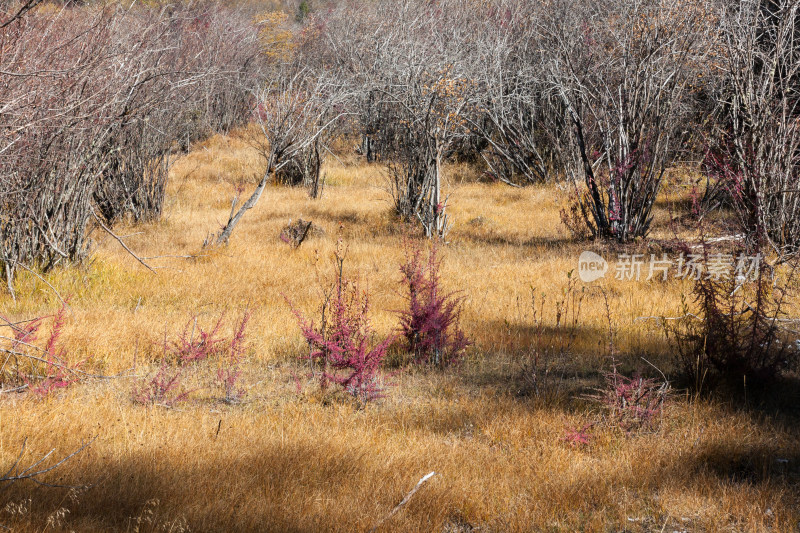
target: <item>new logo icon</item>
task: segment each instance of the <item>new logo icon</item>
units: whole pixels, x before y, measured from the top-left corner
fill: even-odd
[[[590,251],[584,251],[579,258],[578,270],[580,279],[586,283],[592,282],[604,277],[608,269],[608,263],[602,256]]]

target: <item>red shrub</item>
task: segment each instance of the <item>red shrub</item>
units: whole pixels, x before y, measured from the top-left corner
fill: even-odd
[[[337,276],[335,284],[325,297],[322,307],[322,317],[319,327],[306,319],[297,310],[293,310],[305,339],[309,343],[311,360],[321,365],[320,384],[324,390],[329,382],[333,382],[364,403],[382,396],[384,388],[379,372],[389,346],[395,338],[391,337],[377,344],[371,343],[374,334],[368,318],[369,306],[367,293],[360,291],[356,283],[344,279],[342,272],[344,257],[340,239],[335,256],[337,267]]]
[[[193,317],[185,326],[178,339],[169,344],[165,342],[164,351],[178,360],[181,365],[204,360],[220,352],[225,339],[218,336],[224,319],[223,312],[210,331],[203,330],[198,324],[198,316]]]
[[[163,362],[156,374],[149,380],[140,382],[134,389],[133,394],[133,398],[134,402],[144,405],[160,405],[171,406],[186,399],[189,393],[188,391],[178,392],[182,379],[182,369],[173,367],[166,362]]]
[[[605,408],[609,420],[627,432],[650,427],[655,423],[657,418],[662,412],[663,407],[669,393],[670,388],[667,382],[660,383],[653,379],[646,378],[636,375],[630,378],[618,373],[615,366],[612,371],[605,374],[605,385],[593,398]]]
[[[10,372],[10,380],[27,388],[36,395],[45,396],[59,389],[66,388],[80,380],[77,372],[83,361],[76,364],[69,363],[67,350],[59,344],[66,321],[66,304],[54,316],[49,335],[44,346],[36,346],[37,335],[44,319],[40,318],[20,323],[13,323],[7,319],[2,319],[12,328],[13,336],[7,358],[1,372],[0,379],[6,378],[6,371]]]
[[[187,399],[192,391],[180,390],[184,379],[192,376],[199,363],[213,357],[217,357],[218,367],[211,385],[221,387],[224,393],[222,400],[229,404],[238,403],[246,392],[238,385],[241,374],[240,366],[245,352],[246,329],[251,313],[246,311],[229,339],[220,334],[224,321],[225,313],[221,314],[210,330],[205,330],[198,326],[197,316],[190,320],[182,331],[177,340],[170,342],[165,339],[163,343],[164,353],[161,364],[154,375],[140,378],[134,388],[132,395],[134,402],[145,405],[159,405],[170,406]]]
[[[592,439],[592,436],[589,430],[593,425],[592,423],[585,425],[580,429],[576,429],[573,427],[566,428],[565,434],[562,440],[571,446],[576,447],[584,447],[589,445]]]
[[[437,256],[438,252],[438,241],[434,240],[430,248],[427,259],[422,257],[422,249],[418,246],[406,246],[406,261],[400,268],[404,278],[403,282],[407,289],[408,308],[400,312],[401,329],[408,351],[412,354],[416,363],[434,365],[442,368],[457,362],[463,355],[470,342],[459,327],[462,299],[443,291],[440,285],[440,261]]]

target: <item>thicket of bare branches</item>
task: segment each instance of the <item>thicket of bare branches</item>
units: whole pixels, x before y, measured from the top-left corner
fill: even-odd
[[[188,138],[195,138],[212,129],[229,127],[248,118],[248,95],[260,68],[256,27],[223,8],[175,4],[160,8],[119,7],[46,9],[28,12],[0,28],[0,208],[0,256],[9,285],[17,267],[47,269],[61,262],[80,260],[86,253],[89,222],[94,217],[110,222],[130,213],[137,221],[157,217],[160,213],[170,153]]]
[[[548,55],[555,52],[544,39],[539,23],[549,6],[539,3],[511,0],[498,2],[482,16],[472,36],[475,41],[476,64],[472,68],[476,89],[470,97],[474,101],[473,112],[467,115],[470,128],[483,142],[482,158],[491,177],[511,185],[518,186],[558,179],[563,175],[556,159],[557,149],[562,142],[564,133],[563,106],[545,74]]]
[[[717,187],[735,206],[745,235],[767,242],[780,255],[794,255],[800,246],[800,3],[796,0],[745,0],[726,6],[721,16],[723,37],[720,47],[719,64],[724,76],[719,98],[719,119],[717,129],[710,134],[711,145],[706,162],[706,170]]]
[[[325,59],[353,89],[352,110],[358,119],[353,126],[363,138],[361,150],[370,161],[377,156],[389,165],[395,209],[405,219],[418,219],[429,235],[446,233],[448,225],[441,185],[441,164],[453,151],[472,151],[484,161],[487,175],[515,186],[564,178],[586,184],[579,201],[586,223],[594,236],[625,241],[648,234],[651,210],[664,173],[683,150],[697,112],[718,27],[716,8],[709,3],[674,0],[601,1],[563,0],[541,4],[512,0],[478,3],[465,0],[445,0],[434,4],[405,0],[400,2],[344,3],[314,19],[323,37],[309,56]]]
[[[672,163],[691,130],[685,126],[692,107],[692,93],[707,70],[708,58],[712,50],[716,25],[710,3],[679,0],[636,0],[629,2],[604,1],[596,2],[564,1],[554,5],[543,25],[549,47],[555,52],[547,60],[553,88],[561,99],[572,134],[569,144],[563,148],[563,167],[569,177],[586,184],[580,196],[580,207],[592,234],[625,242],[648,233],[652,219],[650,214],[666,170]]]
[[[573,219],[594,237],[626,242],[649,234],[653,207],[666,170],[676,164],[699,164],[708,145],[714,146],[704,168],[711,184],[722,183],[739,208],[747,230],[765,233],[777,249],[791,248],[798,239],[797,165],[800,141],[797,132],[797,0],[751,0],[737,4],[681,0],[556,0],[540,4],[521,0],[361,1],[349,0],[311,16],[284,50],[310,80],[336,80],[337,112],[315,94],[317,122],[305,135],[290,134],[292,151],[264,149],[265,159],[280,155],[284,164],[270,170],[278,181],[309,186],[314,197],[318,191],[319,171],[333,123],[325,120],[333,115],[352,119],[335,128],[361,137],[358,150],[369,162],[378,159],[387,166],[395,211],[404,220],[416,220],[429,236],[445,234],[450,226],[441,167],[450,156],[483,163],[486,176],[515,186],[561,179],[575,185]],[[280,117],[262,114],[261,121],[289,131],[297,128]],[[262,93],[261,107],[292,101],[272,92]],[[282,68],[270,75],[274,85],[286,82],[293,71]],[[722,118],[711,132],[709,118],[716,108]],[[265,131],[265,149],[276,132]],[[313,106],[304,104],[301,117]]]
[[[321,194],[320,171],[332,137],[341,133],[356,134],[366,160],[385,163],[395,208],[400,218],[417,221],[429,236],[445,234],[450,226],[442,165],[451,156],[482,163],[485,176],[516,186],[560,179],[575,184],[573,215],[593,236],[625,242],[648,234],[652,209],[666,170],[680,160],[700,161],[703,143],[710,148],[704,169],[710,181],[732,198],[747,231],[765,235],[777,250],[797,249],[799,231],[797,86],[798,82],[797,0],[748,0],[736,4],[679,0],[554,0],[544,3],[511,0],[371,1],[348,0],[310,15],[294,27],[287,14],[269,14],[257,25],[235,11],[206,5],[176,4],[160,8],[119,7],[9,11],[0,22],[0,126],[3,132],[0,149],[2,262],[10,279],[17,265],[47,267],[84,256],[91,217],[109,224],[124,216],[143,221],[159,217],[171,155],[208,131],[223,130],[253,117],[261,130],[252,140],[268,164],[264,177],[241,207],[236,203],[216,242],[226,242],[241,216],[257,202],[269,180],[308,187],[311,197]],[[709,130],[707,116],[716,108],[716,129]]]
[[[469,63],[470,2],[454,0],[435,4],[405,0],[398,2],[379,2],[368,5],[345,3],[315,22],[325,33],[317,52],[335,72],[337,77],[349,86],[349,108],[355,119],[355,127],[362,136],[361,150],[370,161],[380,157],[389,167],[391,191],[397,213],[402,219],[419,221],[428,235],[444,235],[449,226],[446,214],[446,198],[442,193],[441,165],[457,140],[466,137],[467,130],[464,115],[470,102],[466,97],[472,82],[464,69]]]
[[[129,51],[128,56],[119,60],[124,69],[120,87],[129,91],[110,140],[108,169],[103,173],[95,198],[101,213],[109,223],[125,215],[130,215],[137,221],[160,217],[171,153],[177,148],[187,148],[190,141],[196,140],[213,131],[225,131],[246,121],[250,111],[250,92],[260,73],[260,52],[252,23],[227,10],[175,6],[170,12],[149,10],[127,15],[131,19],[125,32],[118,34],[119,51]]]

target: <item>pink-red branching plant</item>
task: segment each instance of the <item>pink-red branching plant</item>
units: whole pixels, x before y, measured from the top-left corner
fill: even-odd
[[[214,357],[218,365],[210,386],[223,389],[222,401],[231,404],[239,403],[246,393],[240,382],[242,373],[241,366],[246,349],[246,330],[251,314],[248,309],[236,326],[230,339],[220,333],[224,324],[225,313],[221,314],[210,330],[204,330],[198,323],[197,316],[189,321],[175,341],[168,341],[165,336],[162,346],[164,351],[160,366],[154,374],[141,378],[133,389],[132,398],[134,402],[144,405],[161,405],[170,407],[177,403],[187,400],[193,390],[185,390],[182,385],[185,379],[195,373],[199,364]]]
[[[58,390],[67,388],[78,381],[80,377],[79,369],[85,361],[70,363],[67,351],[60,342],[66,322],[66,312],[67,308],[65,303],[54,316],[50,331],[44,346],[37,346],[38,334],[45,318],[41,318],[15,323],[3,318],[12,331],[10,347],[5,350],[7,356],[0,371],[0,380],[12,382],[20,386],[18,390],[27,389],[41,398]]]
[[[452,293],[446,292],[441,288],[440,261],[438,257],[438,241],[434,240],[430,247],[427,258],[423,258],[423,249],[418,245],[406,244],[406,259],[400,270],[403,275],[403,283],[407,291],[406,296],[408,307],[400,312],[400,327],[407,349],[412,355],[416,363],[436,366],[443,368],[458,362],[462,357],[470,343],[459,324],[463,300]]]
[[[565,431],[565,435],[561,439],[572,447],[586,447],[591,443],[592,435],[589,431],[594,424],[595,423],[589,423],[578,429],[569,426]]]
[[[135,387],[132,395],[134,402],[144,405],[161,405],[169,407],[186,399],[189,395],[189,391],[181,390],[182,372],[183,369],[179,367],[174,367],[164,360],[156,373],[149,379],[143,380]]]
[[[605,383],[592,398],[603,406],[609,421],[629,433],[642,429],[652,428],[658,421],[670,391],[669,383],[665,381],[661,382],[651,378],[645,378],[637,374],[632,377],[627,377],[619,373],[615,365],[611,372],[605,373],[604,377]]]
[[[379,398],[384,394],[385,385],[380,375],[380,367],[394,338],[390,337],[378,343],[373,342],[374,334],[369,321],[369,301],[367,292],[360,290],[357,284],[344,278],[343,269],[345,255],[340,239],[335,255],[337,269],[336,280],[332,288],[326,292],[322,307],[322,317],[319,324],[309,321],[297,310],[293,309],[303,335],[310,347],[309,359],[322,369],[320,376],[320,385],[324,391],[329,383],[335,383],[363,403]]]
[[[246,328],[252,313],[248,310],[244,314],[233,335],[230,342],[228,354],[220,360],[220,366],[217,371],[216,378],[217,385],[222,389],[224,394],[223,399],[225,403],[233,404],[241,402],[247,391],[240,385],[240,379],[242,374],[241,365],[246,348]]]
[[[219,353],[224,349],[225,338],[220,336],[220,332],[224,319],[225,314],[223,312],[210,330],[204,330],[198,323],[198,317],[193,317],[185,326],[177,340],[172,342],[165,341],[164,349],[167,354],[175,358],[181,365],[201,361]]]

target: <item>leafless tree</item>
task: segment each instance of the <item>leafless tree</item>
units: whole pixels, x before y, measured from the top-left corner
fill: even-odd
[[[727,191],[739,215],[745,233],[754,239],[764,239],[781,257],[795,254],[800,246],[800,3],[796,0],[744,0],[733,4],[726,5],[722,17],[724,35],[719,61],[725,81],[720,97],[720,124],[714,134],[715,142],[706,161],[706,169]]]
[[[280,169],[275,174],[277,182],[285,185],[306,187],[310,198],[320,198],[324,185],[321,179],[321,171],[325,158],[325,150],[328,143],[323,139],[324,135],[320,135],[310,144],[298,152]]]
[[[561,100],[572,135],[562,154],[562,164],[570,178],[585,182],[586,189],[580,196],[580,207],[593,236],[625,242],[648,233],[652,219],[651,213],[665,171],[673,162],[677,147],[689,133],[683,121],[691,85],[705,70],[717,26],[709,3],[678,0],[591,1],[571,0],[553,3],[542,25],[543,45],[555,51],[548,64],[552,89]]]
[[[259,133],[249,138],[266,162],[264,175],[246,201],[239,206],[238,198],[234,200],[229,219],[214,240],[216,244],[226,243],[242,216],[256,205],[270,180],[289,166],[306,156],[309,151],[319,150],[318,142],[321,136],[341,118],[344,112],[339,107],[341,100],[340,86],[330,77],[314,71],[292,60],[279,65],[271,74],[266,84],[255,92],[255,118],[259,127]]]
[[[385,48],[382,44],[388,37],[384,34],[386,21],[381,19],[380,2],[366,4],[359,0],[346,0],[338,3],[334,9],[312,15],[309,19],[299,49],[304,64],[314,70],[330,72],[351,87],[350,98],[346,103],[352,120],[342,125],[352,135],[361,137],[359,150],[370,163],[382,157],[392,127],[388,117],[382,115],[381,96],[375,80],[383,65]]]
[[[258,39],[252,24],[229,11],[209,6],[194,8],[179,5],[157,11],[148,9],[125,13],[126,22],[114,43],[120,53],[118,63],[126,66],[119,70],[121,87],[130,87],[108,146],[109,162],[95,193],[95,200],[104,218],[110,223],[124,215],[130,215],[137,221],[155,219],[160,216],[172,152],[177,141],[186,149],[188,141],[241,124],[249,118],[249,89],[260,75]]]
[[[103,218],[108,223],[127,213],[140,220],[158,216],[161,210],[169,153],[184,136],[215,127],[227,127],[248,117],[249,90],[258,74],[257,28],[249,21],[214,6],[171,5],[158,8],[139,6],[125,8],[113,4],[101,9],[66,7],[54,12],[19,11],[11,23],[0,26],[0,257],[10,289],[17,267],[48,269],[61,262],[78,261],[86,255],[91,220]]]
[[[492,177],[514,186],[543,182],[553,178],[560,170],[554,158],[554,146],[564,142],[563,107],[560,101],[548,88],[545,68],[551,49],[543,45],[543,37],[536,22],[547,5],[515,0],[500,0],[489,7],[481,16],[475,32],[471,36],[475,43],[474,79],[478,82],[469,97],[474,99],[473,112],[466,114],[471,129],[483,140],[485,147],[481,154]]]
[[[370,161],[377,153],[389,167],[391,191],[397,213],[404,219],[419,221],[428,235],[444,235],[450,225],[446,213],[446,199],[442,193],[442,162],[455,141],[468,132],[462,114],[468,103],[464,95],[472,82],[465,72],[469,25],[464,23],[469,12],[468,2],[455,0],[435,4],[410,0],[396,2],[383,1],[363,5],[355,23],[353,4],[345,3],[324,19],[328,47],[320,53],[330,60],[340,78],[347,81],[352,90],[351,106],[356,114],[364,141],[362,150]]]

